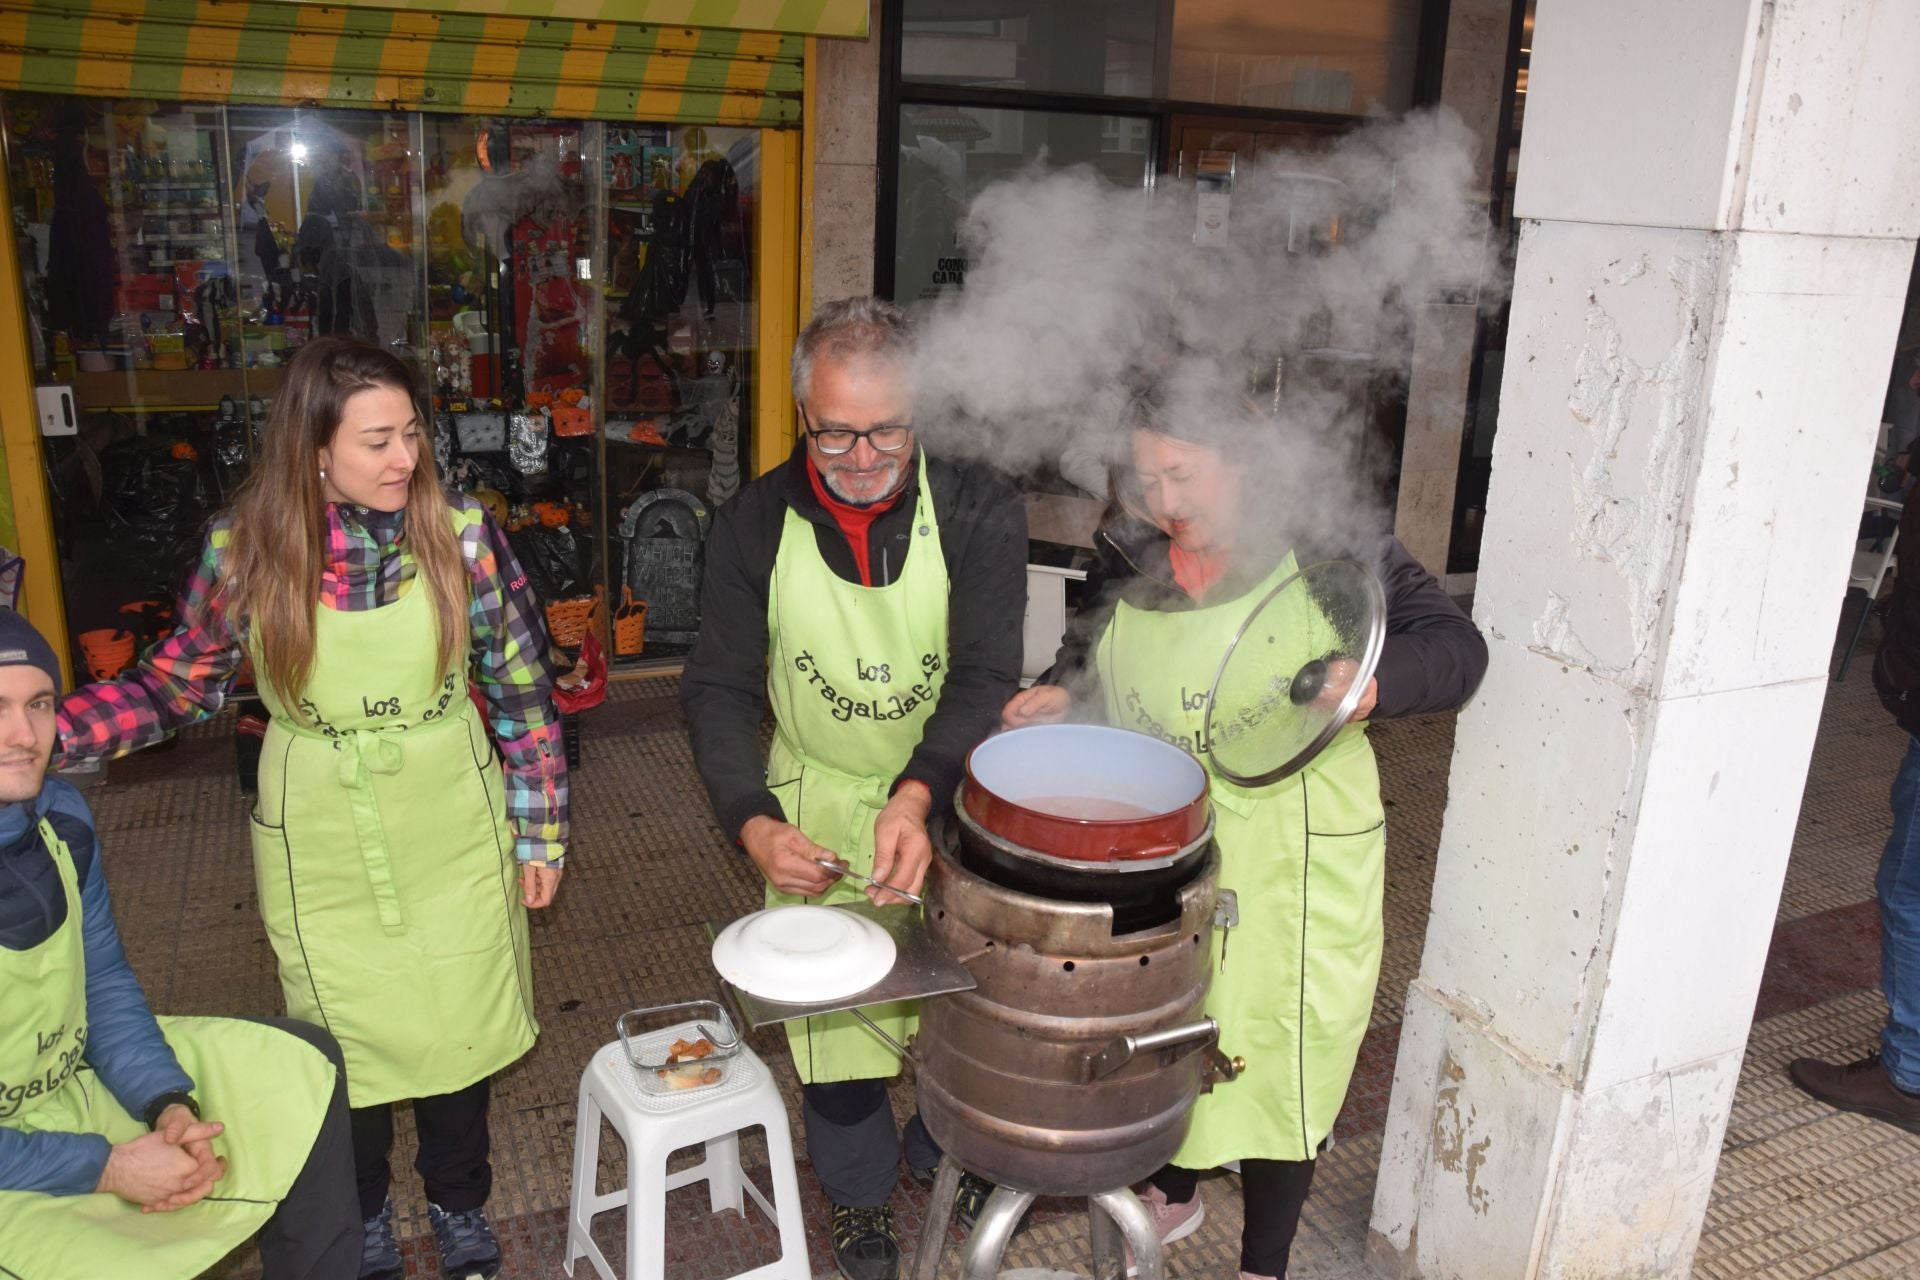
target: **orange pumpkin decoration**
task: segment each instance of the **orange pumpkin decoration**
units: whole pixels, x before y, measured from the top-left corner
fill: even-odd
[[[192,461],[197,460],[198,454],[196,449],[190,442],[182,440],[174,443],[169,450],[171,459],[185,461]]]
[[[564,504],[545,502],[536,502],[532,507],[542,527],[553,528],[565,526],[570,522],[570,512]]]

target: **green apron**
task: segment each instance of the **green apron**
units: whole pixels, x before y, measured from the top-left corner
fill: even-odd
[[[1385,822],[1376,763],[1362,723],[1349,726],[1301,774],[1253,791],[1209,773],[1221,865],[1220,886],[1238,895],[1238,927],[1216,931],[1211,950],[1215,969],[1205,1011],[1221,1023],[1221,1050],[1246,1059],[1246,1074],[1198,1099],[1192,1127],[1174,1163],[1202,1170],[1242,1158],[1309,1160],[1325,1139],[1341,1107],[1369,1018],[1381,961]],[[1099,642],[1096,656],[1111,724],[1150,733],[1191,751],[1205,764],[1205,702],[1221,657],[1252,606],[1295,568],[1290,555],[1268,580],[1244,596],[1183,611],[1149,611],[1121,602]],[[1310,634],[1317,618],[1303,614],[1281,634]],[[1323,655],[1302,651],[1298,663]]]
[[[776,723],[767,780],[787,820],[863,874],[873,870],[875,820],[889,799],[889,789],[917,746],[943,686],[947,656],[949,582],[922,457],[913,526],[914,547],[899,578],[886,586],[866,587],[839,578],[819,555],[814,526],[788,508],[769,590],[769,697]],[[800,1080],[815,1083],[890,1077],[900,1072],[900,1054],[847,1013],[786,1024]],[[914,1003],[902,1002],[864,1009],[864,1013],[902,1043],[918,1024]],[[767,889],[768,906],[865,901],[862,885],[842,878],[821,896],[804,899]]]
[[[316,610],[316,664],[296,712],[263,679],[259,690],[272,715],[262,753],[252,843],[260,904],[290,1015],[325,1025],[341,1043],[353,1107],[455,1092],[522,1057],[536,1039],[526,917],[506,811],[504,781],[489,733],[459,671],[438,673],[430,593],[418,580],[391,605],[364,611]]]
[[[261,1228],[299,1174],[319,1132],[334,1085],[334,1069],[322,1054],[290,1035],[262,1025],[229,1019],[158,1018],[166,1039],[195,1085],[205,1116],[228,1126],[212,1143],[228,1169],[205,1200],[178,1211],[150,1214],[110,1193],[57,1196],[27,1191],[0,1191],[0,1276],[21,1280],[182,1279],[202,1273]],[[23,1132],[95,1133],[118,1145],[148,1132],[145,1122],[125,1112],[83,1059],[88,1030],[82,904],[70,852],[44,821],[40,835],[59,868],[68,910],[62,929],[30,951],[0,951],[0,1125]]]

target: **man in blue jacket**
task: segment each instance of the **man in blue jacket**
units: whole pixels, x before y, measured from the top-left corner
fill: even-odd
[[[77,790],[45,774],[53,743],[58,670],[51,648],[19,614],[0,608],[0,1280],[97,1280],[104,1275],[179,1280],[200,1274],[258,1230],[265,1275],[272,1280],[346,1280],[357,1275],[362,1245],[340,1052],[327,1032],[297,1021],[154,1017],[127,962],[114,923],[91,814]]]

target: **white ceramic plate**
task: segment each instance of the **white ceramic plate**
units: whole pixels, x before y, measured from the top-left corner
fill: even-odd
[[[727,926],[715,940],[712,953],[713,965],[724,980],[756,997],[788,1003],[816,1003],[844,998],[874,986],[891,971],[897,952],[895,941],[880,925],[846,910],[805,904],[771,908],[744,917]]]

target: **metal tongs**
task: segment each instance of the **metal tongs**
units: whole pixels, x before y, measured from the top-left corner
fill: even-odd
[[[874,878],[855,871],[843,864],[824,857],[815,860],[818,864],[842,876],[877,887],[919,906],[924,906],[924,901],[920,896],[903,889],[882,882]]]

